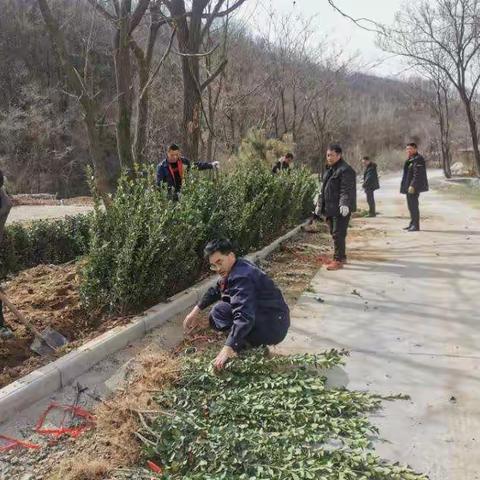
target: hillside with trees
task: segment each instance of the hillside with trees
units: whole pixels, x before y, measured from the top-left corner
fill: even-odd
[[[427,104],[416,99],[408,82],[371,76],[359,61],[322,38],[311,23],[274,14],[267,30],[254,32],[242,15],[244,2],[169,1],[127,2],[4,0],[0,28],[0,53],[3,63],[0,79],[0,168],[5,171],[11,191],[31,193],[48,192],[67,197],[88,193],[86,166],[93,166],[99,190],[111,193],[121,168],[131,169],[134,163],[157,164],[169,142],[176,141],[192,159],[225,160],[238,150],[241,141],[251,128],[263,129],[268,138],[280,138],[287,133],[293,140],[298,161],[321,172],[325,147],[330,141],[341,141],[354,163],[361,154],[378,156],[383,167],[398,166],[399,154],[395,152],[410,138],[418,139],[426,151],[437,152],[435,121]],[[188,24],[180,21],[189,16]]]

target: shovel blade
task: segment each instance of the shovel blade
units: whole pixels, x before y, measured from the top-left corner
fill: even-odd
[[[31,346],[31,350],[38,354],[42,356],[49,355],[55,352],[59,348],[69,342],[65,337],[55,330],[49,327],[48,327],[43,331],[41,332],[42,338],[36,337],[35,338]]]

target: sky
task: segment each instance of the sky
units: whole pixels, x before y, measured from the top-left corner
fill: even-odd
[[[249,23],[253,30],[266,27],[269,18],[267,4],[277,13],[294,17],[299,15],[304,18],[314,17],[315,35],[319,40],[327,36],[334,44],[342,46],[346,52],[353,54],[358,53],[361,66],[368,73],[382,76],[395,77],[404,71],[405,67],[398,58],[393,58],[379,49],[375,44],[375,34],[361,29],[335,11],[326,0],[248,0],[242,15],[247,15]],[[400,8],[404,0],[334,0],[337,6],[354,18],[365,17],[388,25],[392,23],[395,14]]]

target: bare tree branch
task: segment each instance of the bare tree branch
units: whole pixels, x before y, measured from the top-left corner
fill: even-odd
[[[140,94],[140,99],[144,96],[149,87],[158,73],[161,67],[168,56],[171,50],[174,39],[176,32],[175,27],[172,31],[168,45],[162,57],[157,65],[154,69],[142,91]]]
[[[200,89],[203,92],[208,86],[210,84],[220,75],[226,66],[228,62],[229,61],[225,58],[224,58],[215,71],[215,72],[208,76],[208,78],[201,84]]]
[[[139,0],[138,4],[133,13],[131,16],[129,28],[129,34],[131,34],[139,24],[143,17],[150,4],[150,0]]]
[[[87,2],[91,4],[101,15],[109,21],[112,22],[116,22],[117,18],[107,11],[103,6],[98,3],[98,0],[87,0]]]
[[[210,51],[202,53],[184,53],[174,50],[172,50],[175,54],[182,57],[199,58],[209,56],[215,52],[218,48],[219,46],[217,43],[217,45],[210,50]]]
[[[385,27],[381,24],[370,19],[362,17],[358,18],[353,18],[338,7],[336,5],[333,0],[328,0],[328,2],[333,8],[336,11],[345,18],[351,21],[355,24],[361,29],[381,35],[385,35]],[[373,26],[373,28],[367,27],[364,25],[362,25],[362,22]]]

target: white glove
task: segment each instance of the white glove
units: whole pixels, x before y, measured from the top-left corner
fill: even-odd
[[[217,161],[213,161],[212,164],[213,168],[216,169],[220,168],[220,163]]]
[[[350,211],[348,206],[340,206],[340,214],[344,217],[346,217],[349,213]]]

